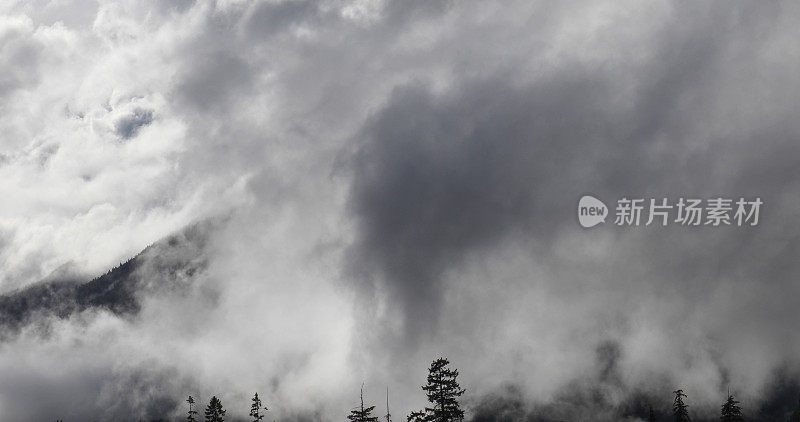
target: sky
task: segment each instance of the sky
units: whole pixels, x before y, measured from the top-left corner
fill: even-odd
[[[128,420],[182,416],[189,393],[203,403],[217,394],[233,418],[246,416],[252,394],[258,390],[276,421],[337,420],[358,403],[359,386],[381,414],[387,386],[396,421],[425,405],[422,386],[431,360],[447,355],[467,392],[462,400],[471,421],[636,421],[645,402],[666,413],[676,388],[685,390],[695,421],[714,418],[730,389],[753,420],[778,420],[794,408],[800,389],[800,336],[798,332],[800,253],[800,103],[800,6],[790,2],[711,2],[406,0],[153,1],[13,0],[0,3],[0,292],[7,294],[47,278],[96,277],[165,237],[201,221],[209,239],[201,248],[209,266],[177,288],[141,294],[142,311],[128,318],[93,309],[64,319],[45,318],[0,344],[0,411],[3,420]],[[587,230],[578,224],[575,204],[588,192],[613,207],[618,198],[760,198],[763,202],[757,226],[617,226],[610,222]],[[141,269],[143,279],[161,281],[165,270],[155,265]]]

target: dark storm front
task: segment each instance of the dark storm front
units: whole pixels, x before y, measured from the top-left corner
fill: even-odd
[[[688,417],[697,422],[741,415],[750,422],[784,422],[795,412],[800,388],[800,339],[796,327],[800,298],[800,141],[800,53],[800,2],[467,0],[9,0],[0,7],[0,422],[133,422],[185,418],[191,394],[197,419],[246,420],[256,390],[264,422],[344,422],[353,406],[355,418],[382,417],[387,385],[393,418],[401,420],[418,410],[422,419],[452,404],[427,401],[426,374],[433,358],[447,356],[465,392],[455,399],[466,422],[643,422],[652,415],[660,422]],[[220,223],[169,239],[164,237],[213,217]],[[583,193],[594,195],[581,213],[575,205]]]

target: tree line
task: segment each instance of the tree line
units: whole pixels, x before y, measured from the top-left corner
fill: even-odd
[[[220,399],[213,395],[204,411],[204,417],[206,422],[224,422],[226,413],[224,408]],[[251,400],[251,406],[249,416],[252,417],[254,422],[258,422],[262,421],[268,408],[263,403],[256,392]],[[187,422],[199,422],[197,418],[198,412],[195,408],[195,399],[190,395],[186,401],[188,403]]]
[[[407,415],[406,422],[463,422],[465,414],[458,400],[467,391],[458,384],[458,370],[449,368],[450,361],[446,358],[442,357],[433,361],[428,369],[427,384],[421,387],[427,398],[428,406]],[[746,421],[739,403],[729,391],[727,398],[720,409],[720,422],[738,422]],[[681,389],[673,391],[672,419],[676,422],[691,422],[689,406],[686,402],[687,394]],[[360,396],[360,404],[353,408],[346,417],[351,422],[379,422],[379,417],[373,414],[375,406],[365,406],[362,386]],[[219,397],[212,396],[204,411],[204,422],[225,422],[226,411]],[[249,416],[252,422],[262,422],[268,409],[256,392],[251,400]],[[195,400],[192,396],[187,396],[188,409],[186,422],[200,422]],[[649,411],[646,420],[650,422],[657,422],[657,417],[653,407],[649,405]],[[800,405],[787,422],[800,422]],[[386,413],[383,417],[386,422],[392,422],[389,406],[387,389]]]
[[[411,412],[407,417],[407,422],[439,422],[464,421],[464,412],[457,399],[467,391],[459,386],[457,379],[459,370],[449,368],[449,361],[445,357],[434,360],[430,367],[426,385],[421,387],[425,392],[430,405],[418,411]],[[376,406],[365,406],[362,386],[359,405],[350,411],[346,418],[352,422],[378,422],[379,417],[372,414]],[[204,422],[225,422],[226,411],[218,397],[212,396],[204,412]],[[256,392],[251,400],[250,415],[252,422],[262,422],[268,408],[263,403]],[[195,399],[188,395],[188,402],[187,422],[199,422]],[[392,422],[388,404],[388,389],[387,392],[387,413],[384,415],[386,422]]]
[[[741,407],[739,406],[740,402],[735,399],[733,395],[728,392],[727,398],[721,406],[720,417],[720,422],[737,422],[746,421]],[[689,413],[688,406],[684,400],[688,397],[681,388],[673,392],[675,395],[672,408],[672,414],[674,422],[690,422],[691,418]],[[800,422],[800,402],[798,408],[789,418],[786,422]],[[656,422],[656,417],[651,405],[649,412],[648,422]]]

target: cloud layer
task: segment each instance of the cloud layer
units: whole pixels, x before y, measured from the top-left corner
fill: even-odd
[[[779,420],[795,401],[800,343],[796,335],[799,182],[793,177],[800,160],[798,99],[797,6],[786,3],[505,2],[501,5],[477,1],[301,0],[253,2],[22,2],[3,5],[0,28],[0,287],[5,293],[65,270],[91,279],[132,256],[152,242],[197,221],[216,219],[204,249],[209,268],[183,288],[143,295],[141,311],[131,319],[96,310],[49,322],[47,333],[33,327],[0,348],[0,411],[8,421],[48,418],[120,420],[180,415],[184,395],[221,396],[231,415],[244,415],[249,395],[258,390],[277,419],[326,420],[341,418],[356,401],[358,386],[365,380],[369,401],[379,402],[388,383],[396,417],[421,406],[425,369],[432,358],[446,354],[461,371],[470,417],[476,420],[637,420],[647,402],[665,413],[675,387],[688,391],[696,418],[713,417],[728,386],[740,397],[752,419]],[[623,197],[761,197],[765,202],[759,227],[579,228],[574,216],[577,199],[588,191],[608,201]],[[153,265],[144,279],[159,280],[163,266]]]

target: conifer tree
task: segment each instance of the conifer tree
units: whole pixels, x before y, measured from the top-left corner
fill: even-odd
[[[457,400],[466,391],[457,383],[458,370],[448,368],[449,360],[443,357],[432,362],[430,367],[426,385],[422,387],[426,394],[429,402],[432,406],[420,411],[413,412],[407,417],[408,422],[446,422],[463,421],[464,413]]]
[[[224,410],[220,400],[216,396],[212,396],[208,405],[205,411],[205,422],[224,422],[224,418],[226,411]]]
[[[197,422],[196,416],[198,412],[194,410],[194,406],[193,408],[195,402],[194,398],[190,395],[187,400],[186,400],[189,405],[189,410],[187,413],[187,422]]]
[[[674,422],[690,422],[691,420],[688,411],[688,405],[684,404],[683,398],[688,396],[681,389],[674,391],[675,396],[676,395],[673,406]]]
[[[385,416],[386,420],[386,422],[392,422],[391,419],[391,415],[389,409],[389,394],[388,387],[387,385],[386,394],[386,410],[387,412]]]
[[[735,400],[733,396],[729,394],[726,402],[722,405],[721,412],[721,418],[720,418],[722,422],[736,422],[743,421],[744,419],[741,412],[741,408],[738,406],[739,402]]]
[[[649,413],[647,421],[650,422],[656,422],[657,419],[656,418],[655,413],[652,406],[649,406]]]
[[[260,410],[268,411],[267,407],[262,405],[262,403],[256,391],[253,398],[249,415],[253,418],[253,422],[260,422],[264,417]]]
[[[373,416],[371,412],[374,410],[375,406],[365,407],[363,397],[363,384],[362,386],[360,396],[360,407],[353,409],[347,417],[351,422],[378,422],[378,416]]]

